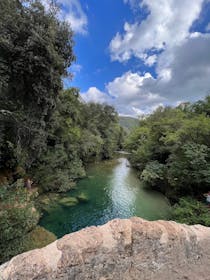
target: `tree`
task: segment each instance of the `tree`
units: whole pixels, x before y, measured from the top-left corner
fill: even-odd
[[[189,195],[196,196],[208,190],[210,182],[210,146],[209,142],[210,134],[210,120],[208,112],[210,98],[208,96],[204,101],[200,101],[194,104],[187,103],[185,106],[180,106],[173,108],[168,107],[164,108],[160,107],[152,114],[140,121],[139,127],[134,130],[126,142],[126,147],[131,153],[131,162],[141,173],[141,179],[151,186],[159,189],[174,201],[183,195]]]
[[[49,135],[51,129],[52,117],[56,110],[57,102],[62,86],[62,77],[68,74],[67,70],[74,59],[73,48],[73,34],[68,24],[59,20],[56,14],[56,8],[46,11],[40,0],[1,0],[0,5],[0,117],[0,177],[2,169],[9,174],[2,187],[2,181],[0,188],[0,262],[24,250],[24,238],[36,227],[40,216],[34,205],[33,192],[28,192],[24,186],[23,177],[40,163],[43,153],[47,150]],[[18,186],[20,177],[23,183]]]
[[[190,197],[184,197],[180,198],[179,203],[175,204],[173,208],[172,217],[175,220],[180,223],[193,224],[202,224],[206,226],[210,226],[210,212],[208,208],[202,203]]]
[[[4,0],[0,2],[0,31],[1,35],[0,42],[0,110],[1,130],[0,153],[2,156],[0,162],[0,167],[7,165],[12,167],[19,164],[28,169],[32,164],[39,157],[45,146],[49,121],[55,108],[58,95],[62,87],[62,76],[67,74],[67,69],[74,59],[73,48],[72,32],[68,25],[64,22],[59,21],[56,16],[55,9],[47,12],[39,0],[28,1]]]
[[[210,149],[206,145],[202,145],[194,143],[187,143],[178,151],[170,156],[168,164],[168,173],[167,175],[169,184],[176,189],[177,192],[183,195],[198,194],[203,192],[208,191],[210,182],[210,164],[209,160],[210,156],[209,155]]]

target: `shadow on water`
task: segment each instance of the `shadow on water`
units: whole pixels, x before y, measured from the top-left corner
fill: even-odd
[[[168,200],[161,193],[143,188],[142,184],[137,177],[136,171],[131,168],[127,159],[122,154],[121,157],[117,159],[93,164],[89,166],[88,172],[88,177],[83,179],[78,182],[76,190],[72,190],[65,195],[67,197],[77,197],[81,194],[89,200],[87,201],[83,201],[72,206],[66,206],[59,203],[59,200],[45,212],[39,224],[60,237],[67,233],[72,232],[91,225],[100,225],[114,218],[128,218],[132,216],[138,216],[149,220],[166,219],[170,218],[170,206]]]

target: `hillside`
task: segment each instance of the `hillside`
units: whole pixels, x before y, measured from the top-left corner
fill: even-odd
[[[138,126],[139,120],[135,118],[131,117],[124,116],[120,116],[119,118],[120,122],[119,120],[121,126],[128,132],[132,130],[134,128]]]

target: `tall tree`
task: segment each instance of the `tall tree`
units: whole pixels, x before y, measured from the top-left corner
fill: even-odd
[[[73,48],[72,31],[66,23],[58,20],[56,14],[56,9],[46,10],[39,0],[1,0],[0,5],[0,74],[0,118],[1,122],[0,131],[1,135],[0,144],[0,167],[7,165],[14,168],[17,163],[27,168],[32,164],[44,149],[47,135],[47,127],[53,111],[56,105],[56,101],[58,94],[62,87],[62,76],[67,75],[67,69],[74,59]]]

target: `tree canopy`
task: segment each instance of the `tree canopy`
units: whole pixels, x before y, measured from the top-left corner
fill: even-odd
[[[4,0],[0,2],[0,31],[1,35],[0,42],[0,116],[1,120],[0,167],[6,166],[15,167],[17,162],[27,168],[38,158],[45,147],[45,141],[47,136],[46,131],[51,116],[56,106],[58,94],[62,87],[62,77],[67,74],[67,69],[74,59],[72,31],[66,23],[58,20],[56,14],[55,10],[46,11],[40,1],[37,0],[31,1]]]
[[[25,250],[35,248],[39,244],[46,245],[47,240],[38,241],[34,236],[34,232],[43,232],[37,225],[40,215],[35,206],[33,192],[37,189],[39,193],[48,191],[61,192],[69,190],[75,180],[85,175],[85,166],[89,161],[105,159],[112,157],[114,152],[121,144],[122,131],[118,123],[118,115],[112,106],[91,103],[87,104],[82,101],[78,89],[72,88],[64,90],[62,81],[64,76],[71,75],[67,70],[75,59],[73,48],[73,32],[67,23],[60,20],[57,15],[57,7],[53,5],[47,11],[39,0],[1,0],[0,5],[0,145],[0,262],[5,261],[12,256]],[[26,183],[29,178],[34,182],[35,188],[29,192],[26,188]],[[51,234],[45,232],[51,242],[55,237]]]
[[[166,107],[167,108],[160,107],[152,114],[141,120],[138,128],[134,130],[126,142],[126,147],[131,153],[130,159],[133,165],[139,170],[140,178],[148,185],[163,192],[170,198],[172,202],[177,202],[180,197],[189,196],[201,199],[204,192],[209,191],[210,179],[210,120],[209,116],[210,100],[208,95],[205,100],[197,102],[193,104],[182,104],[176,108]],[[182,206],[187,204],[183,202]]]

